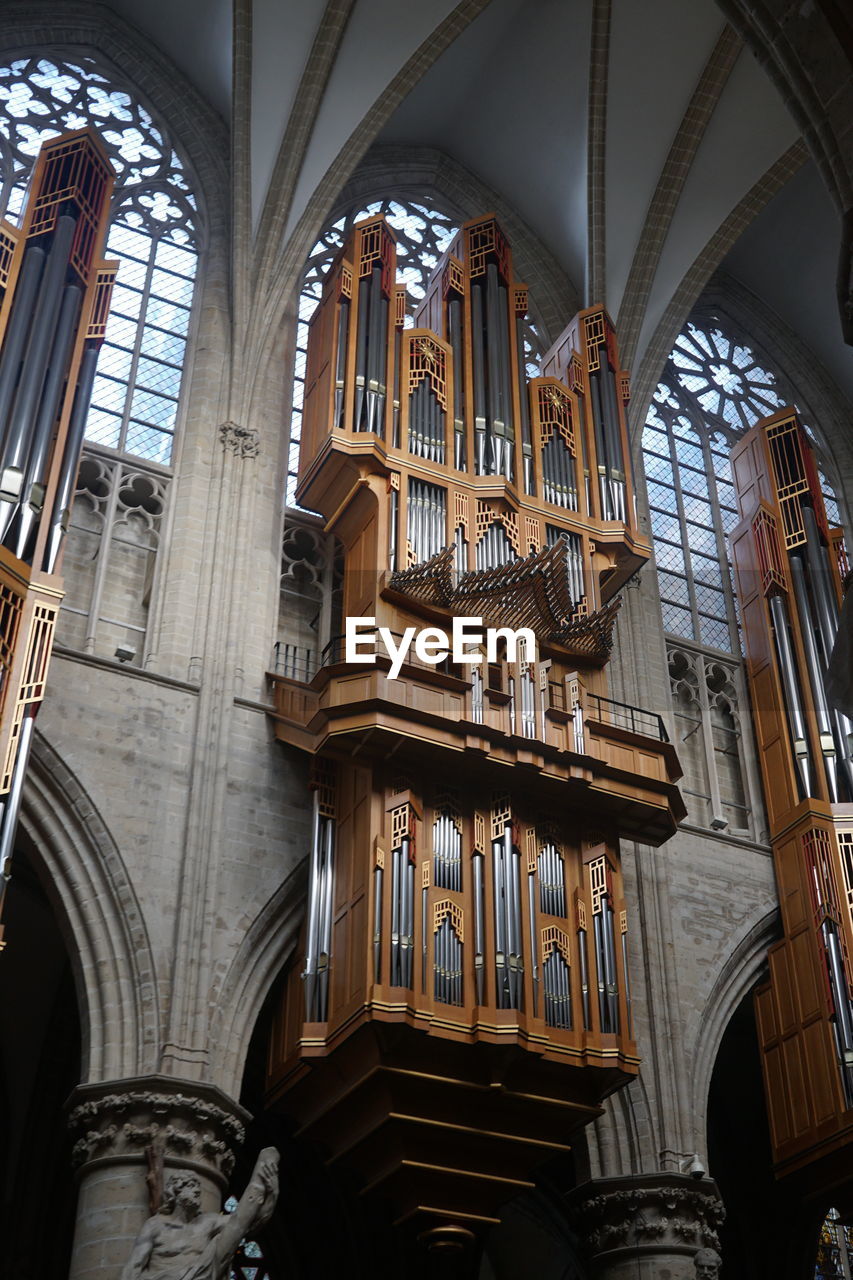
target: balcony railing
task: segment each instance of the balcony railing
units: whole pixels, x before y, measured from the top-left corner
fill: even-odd
[[[582,702],[582,718],[666,743],[670,740],[662,717],[657,713],[596,694],[584,690]],[[319,670],[345,662],[345,635],[338,635],[330,641],[319,656],[311,649],[280,642],[275,646],[273,671],[274,675],[308,684]],[[425,663],[411,647],[406,655],[406,665],[431,673],[437,672],[473,683],[471,709],[472,719],[480,723],[483,719],[482,699],[483,685],[475,679],[475,669],[455,667],[448,658],[437,664]],[[511,732],[519,731],[524,737],[538,738],[540,727],[537,721],[539,702],[531,687],[528,699],[523,698],[520,682],[509,711]],[[554,690],[561,687],[557,684],[549,689],[552,707]],[[391,633],[395,642],[402,640],[400,633]],[[500,691],[490,687],[490,694],[496,696]]]
[[[659,714],[595,694],[586,693],[586,711],[587,717],[596,721],[643,736],[655,738],[665,743],[670,741],[662,718]]]

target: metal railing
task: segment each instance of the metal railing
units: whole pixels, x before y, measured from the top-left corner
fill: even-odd
[[[306,683],[311,681],[317,670],[316,655],[311,648],[298,646],[283,642],[278,642],[274,645],[272,670],[275,675]]]
[[[587,693],[586,698],[586,709],[588,718],[643,736],[654,738],[667,743],[669,738],[662,718],[659,714],[594,694]]]

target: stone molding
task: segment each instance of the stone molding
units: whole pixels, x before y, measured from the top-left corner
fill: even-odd
[[[600,1261],[629,1251],[633,1257],[643,1253],[671,1253],[692,1254],[700,1248],[720,1249],[718,1231],[726,1213],[713,1180],[695,1181],[684,1175],[660,1174],[599,1180],[587,1183],[572,1193],[569,1203],[569,1214],[589,1255]]]
[[[229,450],[236,456],[242,458],[252,458],[257,457],[260,451],[260,436],[257,430],[241,426],[231,421],[226,421],[220,425],[219,430],[220,439],[225,450]]]
[[[150,1148],[162,1153],[165,1164],[195,1169],[225,1186],[235,1163],[235,1150],[244,1140],[249,1114],[216,1087],[159,1075],[80,1086],[70,1098],[68,1122],[74,1138],[72,1162],[76,1169],[103,1163],[146,1163]]]

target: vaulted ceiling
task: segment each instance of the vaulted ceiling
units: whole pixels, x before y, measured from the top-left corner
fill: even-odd
[[[801,139],[801,126],[714,0],[424,0],[408,5],[388,0],[237,0],[235,13],[227,0],[112,0],[109,6],[140,29],[168,54],[219,114],[242,129],[250,164],[251,222],[259,253],[275,256],[315,229],[369,146],[444,151],[514,207],[587,301],[604,300],[615,318],[629,363],[655,365],[711,273],[721,268],[785,321],[853,402],[853,352],[843,344],[834,291],[841,218]]]

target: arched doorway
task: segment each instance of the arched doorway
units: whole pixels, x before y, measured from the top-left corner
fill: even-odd
[[[76,1196],[71,1163],[71,1145],[65,1124],[64,1103],[80,1079],[81,1059],[80,1019],[70,960],[52,905],[36,870],[39,860],[27,837],[21,834],[15,854],[13,879],[9,882],[5,913],[5,948],[0,955],[0,1229],[7,1272],[18,1280],[65,1280],[68,1274]]]
[[[726,1210],[726,1218],[720,1233],[725,1280],[812,1280],[821,1214],[774,1178],[768,1125],[752,994],[748,993],[735,1010],[722,1037],[711,1080],[708,1107],[708,1141],[709,1169],[718,1184]]]

